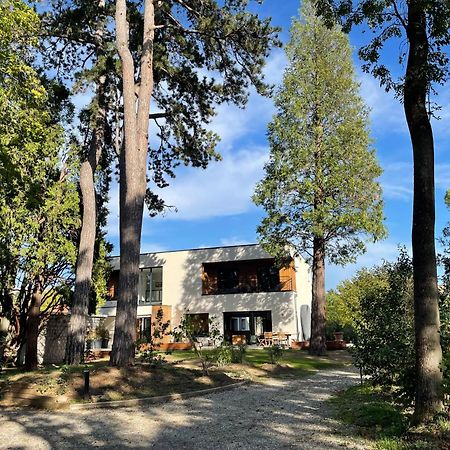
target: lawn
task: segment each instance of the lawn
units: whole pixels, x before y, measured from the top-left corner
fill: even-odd
[[[315,371],[347,365],[351,365],[351,358],[346,351],[339,351],[329,352],[328,356],[318,357],[310,356],[306,351],[289,349],[284,351],[282,356],[277,365],[271,364],[269,353],[267,349],[248,348],[244,357],[243,364],[233,364],[227,368],[238,375],[240,371],[248,374],[248,368],[258,369],[251,372],[258,378],[267,376],[274,377],[284,377],[291,378],[303,376]],[[166,357],[174,363],[185,363],[190,366],[197,363],[197,357],[193,350],[188,351],[175,351]],[[223,369],[223,371],[228,367],[226,365]]]
[[[448,450],[450,446],[450,422],[442,417],[436,423],[427,427],[413,429],[408,427],[410,418],[399,405],[395,403],[389,394],[368,384],[363,385],[351,387],[330,400],[335,410],[336,418],[345,424],[347,430],[350,425],[355,433],[363,436],[372,440],[376,449],[381,450],[418,450],[423,449]]]

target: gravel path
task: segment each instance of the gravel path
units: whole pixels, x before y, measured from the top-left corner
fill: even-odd
[[[235,449],[285,449],[290,448],[314,450],[319,449],[330,450],[342,448],[363,449],[367,447],[335,432],[342,426],[330,418],[330,411],[325,401],[334,391],[342,389],[359,381],[357,374],[348,367],[320,372],[303,379],[270,379],[262,384],[252,384],[229,391],[158,405],[109,410],[50,412],[14,409],[0,412],[0,449],[69,449],[94,448],[206,449],[228,450]]]

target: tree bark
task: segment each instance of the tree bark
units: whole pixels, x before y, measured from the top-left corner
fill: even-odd
[[[323,355],[326,351],[326,339],[325,335],[326,315],[325,277],[325,243],[323,238],[318,237],[314,237],[313,242],[312,284],[312,297],[311,320],[311,333],[309,353],[313,355]]]
[[[442,356],[440,341],[440,328],[435,247],[435,198],[434,175],[434,150],[433,135],[426,105],[428,86],[427,74],[428,52],[428,42],[426,30],[426,14],[420,1],[409,1],[407,35],[409,42],[409,49],[404,90],[404,108],[412,142],[414,166],[414,189],[412,238],[415,320],[416,382],[414,422],[419,423],[429,420],[442,409],[442,373],[440,367]]]
[[[106,77],[102,72],[98,78],[96,87],[97,107],[95,122],[95,127],[86,159],[82,162],[80,170],[80,188],[82,200],[82,224],[79,243],[74,294],[65,353],[65,363],[71,365],[79,364],[83,361],[86,333],[89,302],[91,289],[95,242],[96,238],[97,215],[96,194],[94,180],[96,168],[99,162],[104,145],[104,136],[106,123],[105,90]],[[97,47],[97,61],[102,52],[104,19],[99,19],[95,36]],[[105,0],[99,0],[98,5],[100,9],[105,8]]]
[[[137,101],[135,95],[134,64],[129,45],[129,27],[126,17],[126,0],[116,0],[116,39],[119,56],[122,64],[125,144],[120,157],[120,264],[118,296],[114,338],[110,364],[123,367],[134,362],[136,331],[136,325],[139,274],[140,247],[143,211],[146,188],[146,160],[147,154],[150,101],[153,90],[153,42],[155,29],[153,0],[144,0],[144,30],[140,69],[140,81]]]
[[[39,275],[35,280],[31,297],[31,301],[28,313],[26,328],[26,342],[25,365],[25,370],[33,370],[37,369],[38,363],[37,349],[38,341],[40,317],[40,310],[42,298],[42,281]]]

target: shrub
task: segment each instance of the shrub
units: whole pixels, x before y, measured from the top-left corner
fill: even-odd
[[[225,341],[221,343],[221,345],[216,349],[215,356],[216,364],[219,366],[225,366],[233,362],[233,349],[231,345],[227,342]]]
[[[266,348],[269,354],[271,364],[278,364],[283,354],[283,349],[281,346],[277,345],[273,345],[271,346]]]
[[[377,289],[367,289],[360,299],[360,315],[355,322],[355,329],[357,338],[354,349],[355,362],[358,367],[362,368],[363,373],[370,376],[373,383],[378,385],[398,387],[398,394],[406,403],[412,401],[414,394],[414,375],[415,359],[414,336],[412,263],[405,251],[402,251],[396,263],[387,263],[373,270],[379,280]]]
[[[232,347],[232,362],[241,364],[242,363],[247,350],[247,346],[244,344],[239,344],[237,345]]]
[[[143,340],[136,341],[135,345],[139,352],[139,355],[143,361],[153,365],[159,365],[164,362],[165,359],[158,352],[162,338],[168,334],[167,331],[170,325],[170,321],[163,322],[163,312],[162,308],[159,308],[155,317],[155,319],[151,324],[151,329],[152,331],[149,337]]]

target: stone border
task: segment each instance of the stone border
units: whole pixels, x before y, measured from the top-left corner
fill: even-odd
[[[249,384],[249,380],[235,382],[227,385],[210,388],[200,390],[154,397],[148,397],[113,401],[109,401],[90,403],[74,403],[69,405],[69,410],[76,410],[74,411],[108,408],[112,408],[129,407],[141,405],[149,405],[168,402],[169,401],[181,400],[193,397],[207,395],[211,393],[216,393],[229,390]]]

